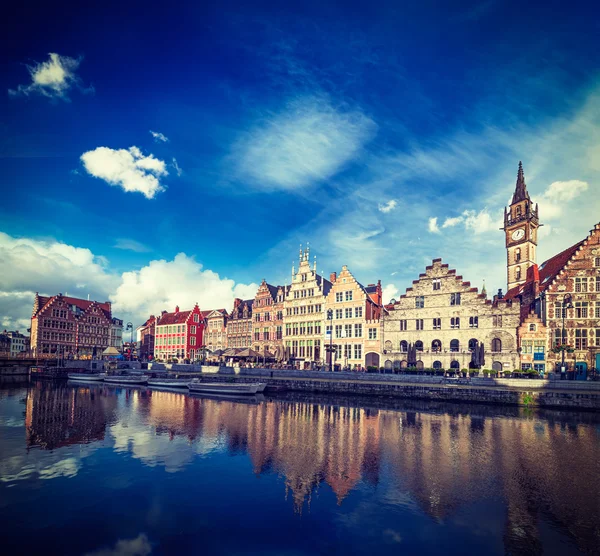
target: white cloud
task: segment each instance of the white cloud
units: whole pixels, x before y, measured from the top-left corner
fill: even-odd
[[[69,101],[67,94],[72,87],[76,87],[83,93],[93,92],[93,87],[85,88],[76,73],[82,59],[76,59],[50,52],[48,61],[29,66],[27,68],[30,74],[32,81],[29,85],[20,85],[15,89],[9,89],[9,95],[14,96],[35,94],[39,94],[51,98],[58,98]]]
[[[437,224],[438,217],[430,217],[428,223],[428,228],[429,232],[434,233],[440,233],[440,230]]]
[[[378,205],[378,209],[379,211],[384,213],[388,213],[394,209],[396,208],[397,204],[396,200],[389,200],[387,203]]]
[[[383,294],[383,300],[385,304],[389,303],[391,299],[396,299],[399,297],[400,293],[397,287],[394,284],[390,283],[383,287],[382,296]]]
[[[442,228],[454,227],[463,221],[463,217],[459,216],[460,217],[454,217],[446,218],[442,226]]]
[[[179,177],[182,175],[183,171],[178,164],[174,156],[172,159],[172,165],[174,168],[178,177]]]
[[[253,298],[258,288],[257,284],[236,284],[232,279],[222,278],[212,270],[203,270],[202,265],[184,253],[179,253],[172,261],[154,260],[139,270],[122,273],[121,283],[112,297],[115,311],[141,315],[157,314],[164,309],[171,311],[178,305],[182,308],[187,307],[191,308],[197,301],[202,309],[225,308],[230,311],[234,297]]]
[[[132,239],[122,238],[118,238],[114,246],[115,248],[124,250],[128,250],[140,253],[147,252],[151,251],[151,249],[142,243]]]
[[[347,163],[356,158],[360,149],[374,134],[377,125],[361,112],[338,110],[325,99],[311,97],[293,103],[282,113],[268,117],[258,126],[247,133],[233,146],[232,157],[240,179],[249,181],[258,188],[292,190],[302,188],[329,178],[335,174]]]
[[[164,134],[150,130],[149,131],[149,132],[157,143],[162,142],[168,142],[169,140]]]
[[[588,182],[577,180],[569,180],[567,181],[556,181],[550,184],[539,198],[538,202],[540,215],[545,221],[554,220],[562,216],[565,209],[569,209],[566,204],[575,199],[588,190],[589,186]]]
[[[496,233],[502,227],[503,223],[501,218],[497,217],[496,219],[491,215],[487,209],[483,209],[477,213],[475,210],[465,210],[463,213],[464,220],[463,221],[466,229],[474,231],[474,233],[479,234],[491,231]]]
[[[150,199],[165,189],[159,182],[160,177],[168,175],[165,162],[156,158],[151,154],[145,157],[140,149],[134,146],[127,149],[116,150],[105,147],[99,147],[80,156],[86,170],[90,175],[102,179],[111,185],[118,186],[128,192],[141,192],[146,198]]]

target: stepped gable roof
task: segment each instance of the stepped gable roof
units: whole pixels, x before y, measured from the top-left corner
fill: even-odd
[[[201,311],[203,318],[207,318],[211,313],[216,312],[220,313],[223,316],[228,316],[228,313],[226,309],[222,308],[221,309],[217,309]]]
[[[109,302],[102,303],[95,301],[91,301],[65,296],[57,296],[45,297],[39,296],[39,302],[40,300],[38,314],[51,300],[60,298],[69,305],[74,305],[84,312],[93,304],[96,304],[103,312],[107,318],[111,318],[111,307]]]
[[[554,279],[566,265],[579,248],[586,240],[584,239],[564,250],[547,260],[540,266],[538,271],[539,275],[539,288],[542,292],[551,284]],[[511,299],[521,294],[525,286],[537,275],[531,276],[528,272],[527,281],[508,290],[504,297],[507,299]]]
[[[181,311],[169,313],[165,313],[160,316],[157,324],[162,326],[163,325],[181,324],[185,323],[192,310],[186,311]]]

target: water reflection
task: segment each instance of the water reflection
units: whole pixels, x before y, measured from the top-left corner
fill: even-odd
[[[252,404],[195,397],[177,393],[104,386],[57,386],[37,384],[27,391],[25,409],[25,442],[27,449],[52,450],[58,455],[66,446],[84,444],[107,447],[151,467],[162,467],[169,473],[180,472],[197,460],[219,454],[248,456],[254,475],[278,475],[283,483],[280,495],[291,501],[295,513],[309,512],[312,500],[321,488],[330,489],[339,508],[356,492],[363,502],[344,517],[349,525],[367,523],[379,510],[371,493],[378,492],[377,503],[397,511],[422,512],[435,524],[449,523],[502,539],[505,552],[538,554],[553,534],[591,554],[600,546],[600,534],[597,524],[600,513],[600,432],[598,416],[551,413],[526,414],[522,410],[479,407],[439,406],[423,403],[398,402],[393,408],[371,400],[281,399]],[[2,459],[0,469],[4,483],[29,478],[75,477],[86,452],[67,455],[28,469]],[[393,527],[384,527],[380,534],[391,543],[401,543],[403,534]],[[12,423],[17,415],[3,415],[2,425]],[[487,508],[500,508],[499,513],[479,509],[484,503]]]

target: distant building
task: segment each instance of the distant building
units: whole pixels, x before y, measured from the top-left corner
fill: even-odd
[[[154,358],[155,354],[155,336],[156,332],[155,329],[157,318],[152,314],[147,321],[137,329],[138,338],[140,345],[140,358],[143,360],[150,360]]]
[[[254,300],[242,300],[237,297],[234,301],[234,306],[226,325],[227,333],[227,348],[246,348],[251,347],[252,313]]]
[[[36,357],[52,357],[58,355],[68,357],[100,357],[102,353],[110,344],[110,329],[112,325],[111,305],[108,301],[103,303],[64,296],[60,294],[48,297],[42,296],[36,293],[33,306],[31,330],[31,350]]]
[[[4,333],[0,333],[0,357],[7,358],[11,356],[11,339],[8,335],[6,331],[2,332]]]
[[[229,315],[225,309],[215,309],[217,310],[202,311],[205,318],[206,326],[204,333],[204,343],[207,349],[213,352],[216,350],[224,350],[228,347],[227,342],[227,323],[229,319]]]
[[[111,321],[110,334],[110,346],[114,347],[121,350],[123,345],[123,320],[112,317]]]
[[[201,357],[205,322],[197,303],[191,311],[180,311],[178,305],[173,313],[163,311],[155,323],[154,358],[163,360],[175,358],[195,360]]]
[[[326,328],[327,336],[332,326],[333,332],[332,345],[336,347],[335,356],[335,364],[350,368],[380,365],[380,350],[381,332],[380,328],[382,312],[382,290],[380,281],[376,284],[371,284],[366,287],[359,283],[344,264],[339,275],[332,273],[329,278],[332,286],[327,296],[325,304]],[[328,314],[329,309],[333,318],[329,321]]]
[[[2,334],[8,337],[10,341],[10,345],[9,352],[10,357],[16,357],[20,354],[25,353],[29,351],[30,343],[30,338],[22,334],[17,331],[7,331],[5,330]]]
[[[263,280],[259,287],[254,300],[253,309],[253,317],[252,346],[254,350],[260,353],[270,352],[274,356],[278,347],[283,347],[284,303],[286,289],[290,286],[274,286]]]
[[[479,367],[472,359],[475,349],[483,342],[485,362],[483,366],[497,371],[512,370],[519,367],[519,358],[517,350],[517,328],[520,323],[520,305],[499,295],[491,301],[449,267],[438,258],[434,260],[397,301],[386,306],[387,312],[383,317],[383,354],[384,366],[388,369],[400,370],[410,367],[451,370],[470,369]],[[416,361],[409,361],[409,346],[416,348]]]
[[[311,363],[323,364],[325,359],[323,348],[325,310],[325,302],[332,285],[330,281],[317,274],[316,259],[312,269],[309,260],[310,252],[308,246],[304,252],[300,247],[298,272],[292,265],[292,282],[290,287],[286,292],[284,303],[284,319],[285,331],[284,338],[286,350],[296,362],[304,368],[308,368]]]

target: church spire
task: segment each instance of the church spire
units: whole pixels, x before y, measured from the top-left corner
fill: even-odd
[[[511,205],[524,200],[530,200],[529,194],[528,194],[525,181],[522,163],[521,160],[519,163],[517,179],[515,192],[513,195]]]

